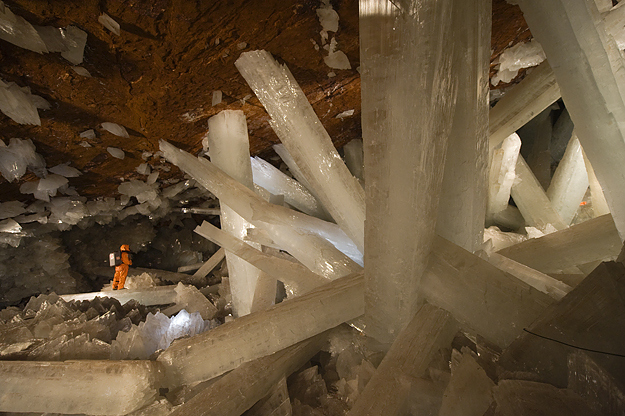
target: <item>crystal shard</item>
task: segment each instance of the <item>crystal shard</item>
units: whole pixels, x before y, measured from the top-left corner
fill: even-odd
[[[364,192],[357,180],[353,177],[338,154],[330,138],[301,89],[288,69],[278,64],[268,52],[264,51],[244,52],[235,64],[271,116],[270,124],[288,151],[292,155],[319,199],[346,234],[354,241],[361,251],[364,246]]]
[[[7,8],[3,2],[0,2],[0,39],[7,41],[25,49],[31,50],[39,53],[48,52],[44,42],[35,28],[23,18],[14,14]]]
[[[407,381],[411,378],[417,378],[423,376],[435,353],[441,348],[445,348],[450,344],[457,329],[456,324],[450,314],[445,311],[427,304],[421,308],[403,331],[399,334],[352,409],[348,414],[349,416],[362,415],[385,415],[392,416],[398,414],[410,391]]]

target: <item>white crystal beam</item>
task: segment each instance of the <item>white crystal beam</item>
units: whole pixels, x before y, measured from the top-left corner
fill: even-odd
[[[252,51],[243,53],[235,63],[239,71],[253,90],[271,117],[270,124],[287,150],[292,156],[323,205],[349,237],[353,240],[362,252],[364,245],[364,225],[365,213],[364,192],[357,179],[353,177],[340,157],[327,132],[317,117],[307,98],[286,66],[279,65],[267,51]]]
[[[450,133],[436,227],[437,234],[472,252],[478,250],[483,243],[483,234],[486,210],[488,187],[487,177],[489,148],[488,143],[489,87],[489,70],[491,37],[492,3],[487,0],[459,1],[454,4],[454,13],[453,36],[456,40],[454,47],[453,69],[458,78],[458,92],[455,112]]]
[[[608,35],[603,21],[595,3],[584,0],[556,0],[547,2],[536,0],[519,0],[518,3],[533,34],[542,45],[554,71],[565,104],[575,126],[575,131],[590,161],[601,184],[622,241],[625,235],[625,163],[625,89],[625,70],[622,56],[612,36]]]
[[[519,154],[515,168],[516,174],[516,179],[511,189],[511,195],[528,225],[544,230],[547,225],[550,224],[559,230],[566,228],[567,224],[561,218],[554,208],[541,185],[538,181],[522,156]]]
[[[210,379],[235,368],[241,364],[279,351],[359,316],[364,313],[363,273],[356,273],[328,283],[302,296],[282,302],[267,310],[246,315],[209,331],[191,338],[179,340],[158,356],[157,361],[164,365],[167,378],[166,383],[171,388]]]
[[[108,297],[116,299],[122,304],[134,299],[139,303],[146,306],[157,305],[166,305],[171,303],[175,303],[176,296],[175,285],[157,287],[134,290],[122,290],[84,293],[61,295],[60,297],[66,301],[73,301],[92,300],[98,297]]]
[[[0,412],[36,412],[70,414],[113,415],[121,415],[129,413],[153,402],[158,395],[162,375],[160,364],[152,361],[117,361],[82,360],[65,362],[15,361],[0,361]]]
[[[347,267],[352,267],[350,258],[362,261],[362,256],[354,244],[337,225],[281,206],[270,204],[249,189],[230,177],[206,159],[195,157],[161,140],[161,149],[168,160],[178,166],[219,199],[234,209],[239,215],[268,233],[271,239],[312,270],[324,276],[329,276]],[[324,244],[322,239],[328,240],[329,244]],[[349,259],[343,253],[348,254]]]
[[[419,306],[420,282],[434,236],[447,142],[454,110],[456,90],[452,74],[452,1],[406,1],[401,8],[392,0],[360,0],[360,33],[362,124],[364,146],[367,223],[366,228],[366,318],[368,334],[389,345],[414,316]]]
[[[610,213],[602,216],[538,238],[528,240],[513,246],[502,249],[498,253],[544,273],[557,273],[571,267],[596,261],[609,261],[617,257],[621,250],[622,245]]]
[[[587,190],[589,185],[589,181],[583,156],[583,151],[577,138],[574,133],[567,147],[563,157],[558,166],[554,174],[549,187],[546,192],[555,210],[566,224],[570,224],[577,212]]]
[[[519,83],[504,95],[501,99],[489,112],[489,144],[491,151],[502,143],[502,141],[560,98],[560,90],[553,72],[548,62],[544,61]]]
[[[196,278],[201,278],[205,277],[216,267],[221,263],[225,257],[225,249],[221,248],[211,256],[192,276]]]
[[[441,237],[435,239],[429,266],[423,278],[423,284],[426,300],[430,303],[446,310],[466,329],[473,331],[493,343],[503,348],[508,345],[554,301],[550,296],[540,292],[529,285]]]
[[[303,365],[322,348],[326,338],[325,334],[321,334],[314,337],[272,354],[243,364],[221,378],[175,410],[170,416],[238,416],[242,414],[270,391],[284,376],[288,376]]]
[[[399,414],[403,404],[410,394],[410,384],[407,380],[424,376],[427,368],[435,354],[438,350],[449,346],[457,330],[457,325],[448,312],[427,304],[421,308],[403,331],[399,334],[373,376],[347,416],[379,415],[392,416]]]
[[[298,294],[302,294],[311,290],[316,287],[328,282],[328,280],[319,275],[312,272],[300,264],[272,256],[261,251],[247,243],[219,229],[208,222],[204,221],[201,226],[196,227],[195,232],[219,245],[268,274],[295,288]]]
[[[291,178],[269,163],[255,156],[251,161],[254,183],[262,187],[275,195],[284,195],[285,202],[305,213],[325,220],[331,220],[331,218],[320,203],[302,184]]]

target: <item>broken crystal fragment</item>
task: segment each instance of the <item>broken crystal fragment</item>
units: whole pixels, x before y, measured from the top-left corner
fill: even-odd
[[[155,184],[159,176],[159,172],[157,171],[150,173],[149,175],[146,181],[147,185],[151,185]]]
[[[472,352],[466,351],[464,347],[459,363],[454,367],[452,367],[452,373],[450,381],[444,393],[439,416],[466,416],[483,415],[488,409],[493,399],[492,394],[492,390],[495,385],[473,356]]]
[[[244,52],[235,64],[271,116],[270,124],[278,136],[306,177],[309,184],[313,187],[314,193],[343,230],[354,242],[362,252],[364,245],[364,191],[358,182],[351,174],[338,154],[327,132],[319,120],[303,92],[288,69],[278,64],[268,52],[264,51]]]
[[[78,65],[83,62],[84,49],[87,41],[87,33],[77,27],[69,25],[64,32],[63,31],[65,44],[67,51],[61,52],[61,56],[73,64]],[[84,76],[90,76],[89,72],[86,69],[78,67],[73,67],[76,72]],[[80,72],[75,68],[81,68]]]
[[[69,163],[66,164],[61,164],[48,169],[50,170],[49,171],[55,174],[63,176],[67,178],[77,177],[83,174],[77,169],[69,166]]]
[[[349,117],[350,117],[354,114],[354,110],[352,108],[351,110],[347,110],[342,112],[335,116],[335,118],[342,119]]]
[[[129,138],[129,135],[126,129],[122,126],[118,124],[110,122],[103,122],[101,125],[103,129],[115,135],[120,137]]]
[[[40,53],[48,52],[44,42],[34,27],[23,18],[12,13],[4,3],[0,1],[0,38],[23,48]]]
[[[134,169],[140,174],[144,175],[148,175],[151,173],[151,169],[149,164],[145,163],[141,163],[137,168]]]
[[[48,52],[60,52],[67,51],[67,48],[65,44],[63,35],[64,29],[62,29],[50,26],[34,26],[36,30],[45,44]]]
[[[112,156],[118,159],[124,159],[125,155],[124,151],[118,148],[114,147],[107,147],[107,152]]]
[[[456,324],[448,312],[427,304],[426,303],[417,313],[407,326],[397,337],[352,409],[347,416],[364,415],[396,415],[407,398],[410,392],[410,384],[402,381],[423,376],[435,353],[441,348],[445,348],[450,344],[457,329]]]
[[[215,106],[221,103],[222,101],[222,91],[218,90],[212,92],[212,106]]]
[[[107,29],[118,36],[120,35],[120,25],[113,19],[108,15],[104,12],[103,14],[99,16],[98,21]]]
[[[33,101],[32,96],[29,92],[25,92],[16,84],[12,82],[6,83],[0,80],[0,110],[6,115],[19,124],[36,125],[40,126],[41,122],[37,111],[37,107]],[[5,7],[1,5],[0,7]]]
[[[544,61],[546,57],[541,45],[534,38],[528,42],[522,43],[518,43],[511,47],[504,50],[498,58],[499,64],[498,72],[492,77],[491,82],[496,87],[499,82],[508,83],[517,76],[519,70],[525,68],[533,67]]]
[[[93,129],[89,129],[79,134],[79,137],[89,139],[95,139],[96,137],[95,131]]]
[[[217,312],[217,308],[194,286],[190,285],[185,285],[181,282],[175,287],[176,296],[175,301],[176,305],[165,310],[164,313],[169,315],[184,309],[189,313],[199,313],[204,320],[209,320],[213,318]]]
[[[52,175],[47,175],[47,177],[43,179],[40,179],[36,190],[43,191],[47,191],[52,194],[54,192],[59,188],[64,185],[68,183],[68,179],[60,175],[54,174],[50,174]]]
[[[19,233],[22,229],[22,228],[19,223],[18,223],[14,220],[10,218],[3,221],[0,221],[0,232],[7,233]]]
[[[24,209],[24,203],[17,201],[7,201],[9,202],[0,203],[0,220],[8,218],[13,218],[27,211]]]
[[[85,77],[91,77],[91,76],[90,72],[86,69],[82,67],[77,66],[73,66],[72,69],[78,74]]]
[[[337,50],[337,44],[336,39],[334,36],[331,40],[328,51],[328,55],[324,57],[324,61],[327,66],[334,69],[351,69],[351,65],[347,56],[343,51]]]

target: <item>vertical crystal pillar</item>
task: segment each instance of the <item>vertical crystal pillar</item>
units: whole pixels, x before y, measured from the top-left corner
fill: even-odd
[[[519,0],[518,3],[533,34],[542,45],[555,74],[565,104],[574,123],[576,133],[600,181],[622,241],[625,236],[625,166],[625,101],[625,70],[622,57],[612,36],[607,34],[604,23],[595,3],[584,0]]]
[[[517,133],[513,133],[501,143],[501,147],[497,148],[492,151],[489,175],[489,192],[487,210],[487,219],[491,222],[495,215],[506,209],[509,203],[511,189],[515,179],[515,169],[521,145],[521,141]]]
[[[452,77],[452,50],[451,45],[452,1],[411,0],[400,3],[389,0],[360,0],[360,27],[362,122],[365,159],[365,183],[367,219],[365,227],[366,241],[365,245],[366,285],[365,297],[367,329],[369,334],[384,343],[390,343],[408,323],[416,312],[420,301],[420,279],[425,268],[435,230],[445,157],[455,102],[456,87]]]
[[[222,170],[248,188],[253,189],[252,169],[250,164],[249,143],[245,114],[239,110],[225,110],[208,119],[209,131],[208,137],[210,158],[213,163]],[[230,252],[226,250],[226,258],[233,302],[233,311],[236,317],[250,314],[257,281],[261,272],[260,270]],[[231,208],[222,202],[220,220],[222,229],[232,235],[242,240],[247,234],[247,229],[254,227],[244,219]],[[260,249],[260,244],[256,244],[255,248]]]
[[[450,134],[436,229],[438,234],[471,252],[477,250],[483,243],[483,234],[487,200],[488,134],[489,92],[489,64],[490,58],[492,3],[487,0],[459,1],[454,4],[454,32],[452,36],[457,40],[454,49],[453,71],[458,77],[458,91],[456,107]]]

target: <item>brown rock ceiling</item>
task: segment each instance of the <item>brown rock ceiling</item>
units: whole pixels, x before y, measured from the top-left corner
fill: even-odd
[[[71,69],[71,64],[56,53],[40,55],[0,40],[0,78],[31,88],[33,93],[42,96],[52,104],[52,109],[40,112],[41,126],[23,126],[0,114],[0,137],[7,142],[11,137],[31,138],[49,166],[69,161],[85,175],[69,180],[84,197],[114,196],[122,178],[142,177],[135,172],[143,151],[157,152],[159,139],[165,139],[194,154],[200,150],[209,117],[224,109],[242,109],[247,116],[252,153],[267,157],[272,154],[271,147],[278,139],[267,123],[268,115],[255,97],[242,104],[240,100],[252,92],[234,66],[234,62],[243,50],[266,49],[290,68],[337,147],[361,135],[360,119],[360,92],[357,0],[331,0],[340,17],[337,39],[339,48],[347,54],[353,70],[334,70],[336,77],[329,78],[327,74],[332,70],[324,64],[322,52],[316,51],[312,42],[320,43],[320,26],[315,11],[319,4],[319,0],[230,0],[226,1],[160,0],[15,0],[4,3],[16,14],[34,24],[61,27],[75,25],[88,33],[83,66],[92,74],[92,78],[81,77]],[[506,47],[531,37],[519,9],[501,0],[493,0],[493,60]],[[18,182],[8,183],[0,177],[0,201],[29,199],[18,191],[20,183],[36,178],[28,174]],[[106,120],[126,126],[131,137],[124,140],[105,131],[98,125]],[[116,36],[104,28],[96,19],[105,11],[121,25],[121,36]],[[81,147],[79,133],[92,128],[98,133],[90,148]],[[106,152],[108,145],[121,148],[127,153],[124,160],[115,159]],[[211,103],[213,90],[223,91],[223,102],[213,107]],[[350,109],[356,110],[353,116],[340,120],[335,115]],[[180,174],[173,169],[163,177]],[[242,42],[248,44],[242,51],[237,46]]]

